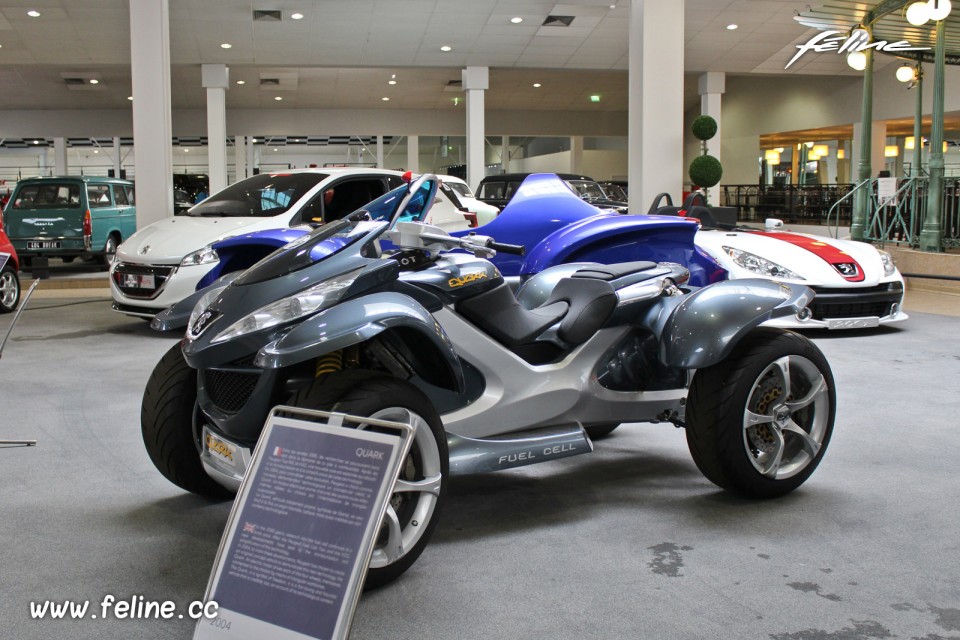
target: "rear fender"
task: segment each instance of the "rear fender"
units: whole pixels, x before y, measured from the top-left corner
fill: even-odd
[[[721,282],[699,290],[683,299],[666,319],[660,332],[660,357],[665,365],[691,369],[707,367],[722,361],[746,334],[767,320],[797,313],[813,299],[814,292],[806,286],[761,279],[738,279]]]
[[[685,266],[690,272],[690,286],[703,286],[725,279],[727,272],[695,246],[693,239],[699,227],[695,221],[677,217],[609,214],[598,215],[555,231],[529,250],[520,271],[521,275],[535,274],[549,267],[569,262],[598,262],[604,264],[635,261],[672,262]]]
[[[416,374],[430,384],[458,392],[464,390],[464,378],[461,364],[445,331],[424,307],[409,297],[395,292],[387,292],[368,295],[341,303],[306,320],[281,338],[265,346],[258,352],[255,363],[258,367],[274,369],[286,367],[316,358],[368,340],[387,331],[404,342],[411,356],[410,363]]]

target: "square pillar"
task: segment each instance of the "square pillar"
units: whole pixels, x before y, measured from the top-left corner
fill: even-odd
[[[414,173],[419,173],[419,135],[407,135],[407,170],[408,170]]]
[[[485,175],[485,108],[484,103],[485,91],[489,86],[489,67],[468,66],[462,72],[462,86],[466,96],[465,104],[466,112],[467,181],[472,190],[476,190]]]
[[[229,71],[225,64],[203,64],[201,68],[202,72],[202,85],[207,91],[207,128],[208,150],[208,169],[210,194],[216,193],[227,187],[227,163],[226,140],[225,105],[225,92],[229,87]]]
[[[582,136],[570,136],[570,172],[574,174],[583,174],[583,160],[584,142]]]
[[[717,131],[714,137],[706,143],[708,154],[713,156],[722,162],[721,153],[722,127],[721,108],[722,96],[725,91],[725,72],[708,72],[701,75],[699,79],[699,93],[701,97],[701,115],[707,115],[713,118],[717,124]],[[707,189],[708,201],[711,205],[719,205],[720,188],[719,184]]]
[[[234,143],[235,167],[235,181],[239,181],[244,179],[248,176],[247,169],[247,138],[244,136],[234,136]]]

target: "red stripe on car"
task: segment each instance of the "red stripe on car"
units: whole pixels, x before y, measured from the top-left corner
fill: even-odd
[[[780,240],[811,252],[830,264],[847,280],[851,282],[862,282],[865,278],[863,270],[853,257],[832,245],[817,238],[785,232],[774,232],[754,231],[753,233]]]

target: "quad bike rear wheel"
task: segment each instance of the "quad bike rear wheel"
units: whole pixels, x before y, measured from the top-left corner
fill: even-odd
[[[396,491],[390,499],[385,517],[376,541],[364,588],[371,589],[387,584],[398,577],[412,565],[426,546],[436,525],[446,490],[449,462],[446,435],[439,416],[429,399],[416,387],[404,381],[370,371],[352,370],[324,375],[290,397],[287,404],[302,408],[340,412],[354,415],[410,423],[417,429],[410,453],[402,465]]]
[[[750,497],[769,498],[783,495],[799,487],[814,471],[822,459],[833,431],[836,401],[833,376],[825,357],[811,341],[801,335],[780,329],[760,328],[745,337],[722,362],[697,372],[691,385],[686,414],[686,437],[695,463],[707,478],[724,489]]]

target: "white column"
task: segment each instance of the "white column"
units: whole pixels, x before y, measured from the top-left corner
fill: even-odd
[[[628,129],[629,139],[628,168],[630,211],[645,212],[657,193],[667,191],[677,203],[682,193],[684,171],[683,154],[684,0],[630,0],[629,70],[628,75],[629,97]]]
[[[68,164],[66,138],[58,137],[54,139],[54,151],[55,175],[61,176],[68,175]]]
[[[701,97],[701,114],[710,116],[717,122],[717,131],[714,137],[707,142],[708,153],[722,162],[721,153],[721,132],[722,128],[721,109],[722,95],[725,91],[725,72],[708,72],[701,75],[699,79],[699,93]],[[708,189],[708,202],[712,205],[720,205],[720,186],[717,185]]]
[[[382,169],[384,164],[384,156],[383,135],[376,135],[376,162],[377,168]]]
[[[247,172],[248,177],[254,175],[254,170],[257,165],[256,159],[259,154],[255,152],[257,148],[255,144],[256,136],[249,136],[245,151]]]
[[[407,165],[406,169],[414,173],[419,173],[419,135],[407,135]]]
[[[132,108],[135,149],[135,175],[137,186],[137,222],[139,228],[174,214],[173,187],[169,44],[169,0],[130,0],[131,63],[133,98]]]
[[[121,144],[120,137],[115,136],[113,139],[113,153],[114,175],[117,179],[122,177],[122,165]]]
[[[235,169],[235,181],[239,181],[244,179],[248,176],[247,169],[247,145],[245,136],[234,136]]]
[[[485,147],[485,121],[484,92],[489,86],[489,67],[469,66],[462,71],[462,87],[465,92],[466,122],[467,181],[472,190],[476,190],[485,174]]]
[[[39,175],[44,176],[49,175],[49,148],[44,146],[38,149],[38,165]]]
[[[584,144],[582,136],[570,136],[570,173],[575,174],[582,174],[583,172],[582,166],[583,162],[583,156]]]
[[[501,164],[502,170],[505,174],[510,172],[510,159],[509,136],[501,136]]]
[[[202,64],[202,85],[207,91],[207,124],[209,193],[214,194],[227,186],[226,125],[225,118],[225,92],[229,85],[229,71],[225,64]]]

